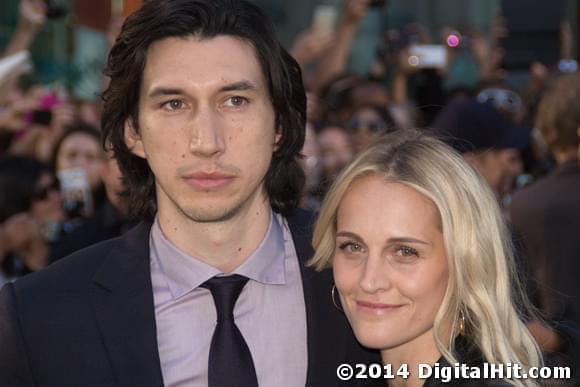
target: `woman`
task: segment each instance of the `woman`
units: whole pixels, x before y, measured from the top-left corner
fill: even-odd
[[[349,121],[348,126],[352,133],[354,147],[357,154],[364,150],[383,134],[391,132],[396,129],[397,125],[390,112],[385,108],[381,106],[372,104],[362,104],[355,109]]]
[[[541,365],[540,351],[517,313],[529,307],[516,278],[509,239],[493,194],[481,178],[455,152],[438,140],[413,130],[395,132],[384,137],[359,156],[338,178],[324,201],[314,235],[315,254],[312,263],[318,270],[332,265],[341,304],[358,340],[365,346],[379,349],[384,364],[389,366],[395,378],[388,381],[393,385],[420,386],[424,380],[419,379],[419,364],[444,365],[459,363],[478,367],[484,363],[519,364],[524,368]],[[514,385],[536,385],[534,380],[505,380]],[[488,380],[468,380],[474,385],[497,385]],[[444,381],[431,378],[425,385],[437,385]],[[400,370],[410,372],[403,381]],[[467,381],[455,380],[458,385],[467,385]]]
[[[44,268],[53,242],[60,237],[61,225],[64,219],[60,194],[57,183],[48,166],[34,159],[20,156],[6,156],[0,159],[0,286],[7,281]]]
[[[52,158],[52,164],[61,184],[65,210],[69,219],[66,226],[67,232],[76,227],[83,219],[92,217],[95,208],[99,207],[105,197],[101,173],[105,163],[105,155],[100,142],[100,134],[99,130],[83,122],[77,122],[66,128],[54,147]]]

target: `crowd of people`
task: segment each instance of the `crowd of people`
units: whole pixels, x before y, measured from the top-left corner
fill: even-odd
[[[371,334],[360,305],[360,295],[376,294],[381,286],[396,288],[400,297],[391,300],[393,310],[416,301],[419,309],[406,326],[383,326],[385,330],[424,332],[427,326],[413,323],[436,320],[433,342],[422,342],[422,350],[444,356],[448,360],[469,361],[470,352],[451,352],[473,339],[478,357],[490,362],[518,362],[529,367],[545,363],[579,368],[580,359],[580,239],[580,73],[565,73],[541,63],[530,63],[527,86],[519,90],[509,84],[509,74],[502,66],[501,36],[506,33],[498,16],[489,37],[470,31],[470,46],[450,47],[427,34],[424,27],[412,23],[400,31],[387,31],[370,72],[364,76],[348,73],[348,61],[357,27],[370,10],[371,0],[344,0],[335,28],[327,32],[313,27],[300,34],[288,51],[297,67],[269,70],[269,85],[247,78],[226,87],[244,95],[219,102],[220,117],[200,114],[201,126],[243,127],[248,117],[231,113],[249,103],[261,104],[265,87],[276,114],[256,120],[261,111],[253,112],[257,130],[220,140],[207,129],[189,149],[193,155],[221,154],[229,142],[238,146],[239,158],[263,153],[272,142],[276,145],[267,174],[269,159],[257,160],[248,185],[260,181],[275,213],[290,217],[289,207],[299,207],[321,216],[314,231],[315,254],[308,267],[335,272],[332,302],[346,316],[360,344],[379,350],[384,362],[414,364],[426,359],[401,353],[399,339]],[[151,247],[153,263],[166,250],[203,257],[224,273],[234,272],[252,252],[243,247],[231,261],[212,260],[212,251],[189,250],[180,229],[186,224],[169,217],[191,209],[172,195],[171,178],[191,172],[186,167],[166,168],[188,158],[176,146],[183,132],[155,132],[155,125],[181,126],[177,113],[186,108],[185,91],[155,85],[151,77],[171,78],[159,70],[176,50],[201,50],[208,61],[215,57],[210,42],[243,58],[235,44],[219,40],[232,34],[253,43],[262,72],[267,60],[289,62],[286,52],[274,52],[247,25],[239,28],[224,16],[223,25],[196,26],[189,34],[203,36],[194,48],[180,25],[168,32],[153,24],[150,41],[134,45],[149,55],[146,66],[127,53],[140,28],[130,17],[113,46],[103,80],[104,102],[75,100],[64,87],[35,84],[29,74],[29,48],[46,21],[46,4],[38,0],[21,0],[18,26],[0,57],[0,61],[16,63],[0,74],[0,287],[50,267],[70,254],[127,232],[143,218],[153,221],[151,242],[142,230],[130,237]],[[443,67],[420,67],[410,51],[416,43],[444,44],[447,61]],[[448,81],[459,49],[476,63],[479,80],[475,86]],[[242,171],[240,166],[218,163],[224,176],[191,176],[193,189],[211,191]],[[267,220],[252,227],[271,244],[288,242],[284,220]],[[167,293],[161,301],[155,292],[155,318],[159,318],[157,307],[177,308],[167,297],[185,285],[159,282],[158,263],[152,266],[153,287]],[[378,259],[382,241],[373,231],[376,227],[396,239],[401,232],[418,240],[397,242],[387,263]],[[169,365],[184,353],[161,352],[164,380],[180,380],[179,371]],[[412,275],[426,269],[433,287],[413,287]],[[194,68],[202,75],[224,64],[218,60]],[[276,133],[259,132],[270,117],[276,122]],[[209,89],[212,78],[198,79],[193,75],[187,80]],[[159,44],[165,37],[180,37],[173,48]],[[160,107],[167,116],[161,117],[155,108],[165,95],[172,97]],[[304,131],[289,135],[285,128],[304,124]],[[161,344],[170,345],[175,337],[157,335]],[[301,319],[295,319],[300,335],[308,335]],[[426,244],[426,255],[436,257],[431,263],[420,261]],[[192,58],[175,56],[175,74],[179,74],[178,63]],[[445,40],[452,28],[446,28],[439,39]],[[168,0],[166,5],[168,14],[175,11]],[[190,210],[202,219],[206,212]],[[255,18],[253,7],[243,10]],[[262,356],[255,367],[265,367]],[[389,279],[376,275],[389,271]],[[294,308],[311,308],[307,302]],[[562,39],[572,40],[569,30]],[[293,380],[307,377],[298,372]],[[308,350],[298,345],[295,353]],[[171,326],[163,319],[159,326]]]

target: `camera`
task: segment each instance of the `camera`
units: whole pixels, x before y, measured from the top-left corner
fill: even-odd
[[[45,0],[46,7],[46,17],[49,19],[57,19],[65,17],[67,14],[67,9],[65,5],[62,0]]]
[[[369,5],[371,7],[382,7],[386,4],[386,0],[372,0]]]

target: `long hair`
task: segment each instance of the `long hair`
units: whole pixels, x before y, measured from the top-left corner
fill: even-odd
[[[359,156],[336,180],[323,203],[315,229],[313,242],[316,252],[310,263],[320,270],[332,265],[335,243],[337,212],[341,201],[352,182],[361,177],[374,174],[383,175],[386,181],[400,183],[412,188],[430,199],[438,210],[448,259],[449,275],[447,290],[434,322],[435,343],[443,356],[453,365],[457,360],[453,353],[453,340],[459,332],[458,321],[461,313],[465,319],[465,335],[482,353],[485,361],[492,363],[518,363],[524,368],[541,365],[541,358],[539,349],[520,317],[520,313],[531,310],[516,273],[510,237],[494,195],[482,178],[454,151],[438,139],[414,130],[394,132],[385,136]],[[447,318],[453,322],[449,342],[444,343],[442,337],[442,321]],[[508,381],[519,386],[532,381]]]
[[[276,116],[276,130],[281,136],[265,179],[265,188],[274,211],[285,214],[298,205],[304,181],[304,174],[297,161],[304,142],[306,115],[306,97],[299,66],[277,40],[272,23],[259,8],[244,0],[149,0],[137,11],[127,18],[110,52],[105,73],[111,80],[102,97],[104,101],[102,119],[103,143],[112,149],[124,176],[127,189],[125,195],[131,198],[130,212],[133,216],[151,219],[156,211],[155,178],[146,160],[133,155],[124,142],[124,126],[128,119],[139,132],[138,108],[139,92],[149,46],[154,42],[165,38],[194,36],[202,40],[222,35],[238,37],[250,43],[254,48],[268,86],[270,97]]]
[[[543,138],[551,149],[564,149],[572,147],[577,147],[580,143],[580,133],[577,131],[580,126],[580,107],[578,101],[580,98],[580,73],[562,75],[551,83],[539,103],[535,124],[541,131]]]

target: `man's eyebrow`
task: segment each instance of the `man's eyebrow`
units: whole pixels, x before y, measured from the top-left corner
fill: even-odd
[[[228,84],[220,88],[220,92],[240,91],[244,91],[251,90],[249,91],[257,90],[258,86],[254,83],[249,81],[238,81],[240,82],[236,82],[229,84]]]
[[[181,89],[177,88],[157,87],[156,87],[148,94],[149,98],[153,98],[161,96],[176,95],[183,95],[186,93]]]
[[[243,91],[254,91],[258,89],[258,87],[255,83],[248,81],[240,81],[225,85],[219,89],[220,92]],[[183,89],[171,87],[155,87],[148,95],[149,98],[155,98],[160,96],[179,95],[185,95],[186,93]]]

